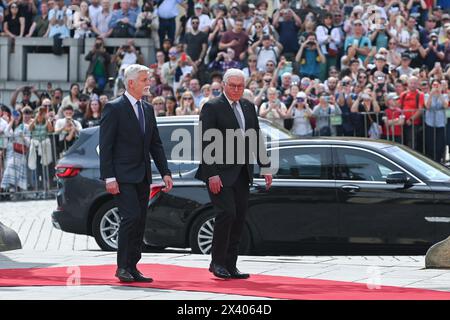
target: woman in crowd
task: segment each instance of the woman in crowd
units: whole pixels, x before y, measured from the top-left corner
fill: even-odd
[[[17,190],[27,190],[27,155],[30,142],[29,132],[27,127],[23,122],[22,112],[15,110],[12,113],[12,117],[4,133],[8,140],[6,155],[6,161],[4,174],[1,183],[1,188],[6,191],[13,192]]]
[[[155,116],[157,117],[166,115],[165,103],[165,99],[161,96],[156,96],[158,97],[153,98],[152,103],[154,110]]]
[[[100,124],[101,115],[102,111],[102,105],[99,100],[93,99],[91,99],[87,108],[85,112],[84,118],[81,124],[83,128],[85,128],[97,126]]]
[[[79,107],[79,99],[80,89],[78,84],[76,83],[72,83],[70,87],[70,92],[68,96],[64,97],[62,101],[61,108],[58,110],[58,114],[59,118],[63,117],[62,114],[63,114],[63,110],[66,106],[70,105],[76,111]]]
[[[440,163],[444,159],[445,143],[445,128],[447,119],[446,118],[446,110],[448,107],[448,99],[442,92],[441,84],[439,80],[433,80],[431,84],[431,92],[429,93],[425,103],[425,113],[424,117],[425,121],[425,154],[432,159]]]
[[[306,137],[311,137],[313,134],[313,130],[311,126],[310,119],[312,115],[312,111],[307,104],[307,95],[303,92],[297,92],[295,100],[293,100],[287,112],[287,117],[293,119],[292,127],[290,131],[295,135],[301,138]]]
[[[165,98],[165,102],[166,116],[174,116],[176,115],[175,111],[177,108],[177,101],[175,97],[173,96],[169,96]]]
[[[16,1],[12,1],[8,7],[8,14],[5,15],[3,24],[3,28],[5,35],[13,39],[17,37],[23,37],[25,30],[25,18],[19,14],[19,6]]]
[[[185,91],[181,96],[179,109],[178,107],[176,110],[176,115],[194,115],[198,114],[198,110],[196,106],[195,105],[193,93],[189,91]]]
[[[82,1],[80,4],[80,10],[75,12],[73,18],[73,28],[75,29],[74,38],[75,39],[83,38],[87,38],[91,37],[92,33],[92,26],[91,21],[89,15],[89,3],[86,1]]]
[[[53,161],[52,146],[50,138],[50,135],[54,130],[52,123],[48,116],[47,111],[51,106],[51,102],[49,99],[45,99],[41,107],[38,108],[36,116],[29,125],[29,130],[31,133],[30,149],[28,159],[28,165],[29,169],[35,171],[33,174],[35,181],[33,181],[39,189],[43,189],[48,190],[49,186],[47,183],[49,182],[49,166]]]

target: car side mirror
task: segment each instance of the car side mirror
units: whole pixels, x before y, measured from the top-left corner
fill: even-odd
[[[410,180],[406,173],[402,172],[392,172],[387,175],[386,182],[388,184],[399,184],[406,185],[410,184]]]

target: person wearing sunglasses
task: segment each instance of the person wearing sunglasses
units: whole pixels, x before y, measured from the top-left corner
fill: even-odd
[[[19,14],[19,6],[17,2],[14,1],[9,4],[8,9],[8,14],[5,15],[3,26],[4,26],[4,31],[5,35],[14,40],[16,37],[23,37],[25,32],[25,18]]]
[[[195,104],[194,99],[192,92],[188,91],[186,91],[182,94],[179,106],[176,110],[176,115],[194,115],[198,114],[198,110]]]
[[[309,107],[307,103],[307,95],[303,92],[298,92],[295,99],[292,102],[287,112],[287,118],[293,119],[292,127],[290,130],[291,132],[300,138],[311,137],[313,134],[313,130],[310,121],[311,116],[312,118],[312,111]]]

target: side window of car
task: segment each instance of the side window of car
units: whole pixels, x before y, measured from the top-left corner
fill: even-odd
[[[391,172],[400,170],[396,166],[381,157],[369,152],[361,150],[348,148],[335,148],[337,157],[336,162],[336,176],[337,180],[371,181],[375,181],[384,182],[388,174]]]
[[[274,176],[274,178],[288,179],[318,179],[327,180],[331,178],[331,149],[328,147],[296,147],[294,148],[285,148],[279,150],[279,167],[278,171]]]
[[[165,152],[167,159],[171,159],[182,160],[194,160],[194,126],[189,124],[184,124],[175,126],[169,125],[162,125],[158,126],[160,136]]]

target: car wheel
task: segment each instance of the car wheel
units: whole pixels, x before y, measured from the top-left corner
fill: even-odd
[[[193,253],[210,254],[212,245],[213,234],[214,228],[215,214],[210,211],[202,214],[196,219],[192,225],[190,232],[190,246]],[[241,254],[248,254],[251,249],[251,240],[249,231],[247,226],[244,226],[243,235],[242,233],[239,252]]]
[[[99,208],[95,214],[92,225],[92,233],[97,243],[103,251],[117,251],[117,246],[118,234],[120,223],[120,217],[117,206],[112,202],[108,202],[103,205]]]

